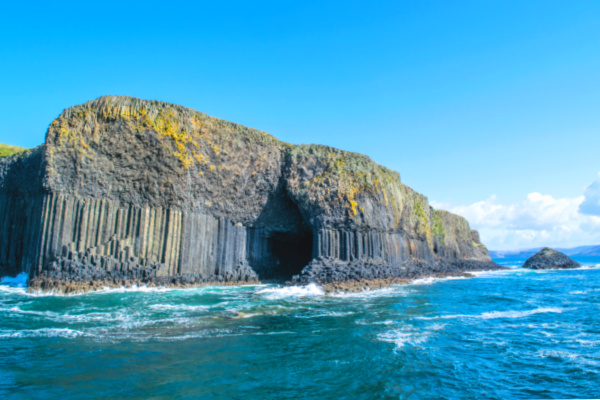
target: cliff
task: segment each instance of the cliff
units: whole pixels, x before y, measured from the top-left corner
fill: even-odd
[[[399,174],[375,163],[366,156],[317,145],[290,145],[262,132],[176,105],[121,96],[107,96],[67,109],[49,125],[45,143],[32,151],[0,159],[0,275],[28,272],[32,289],[84,290],[102,285],[117,285],[138,282],[164,284],[196,284],[204,282],[232,282],[299,278],[304,267],[335,263],[348,271],[367,262],[384,268],[384,276],[406,275],[406,263],[419,261],[417,274],[440,270],[487,268],[495,267],[479,238],[463,217],[431,208],[426,198],[401,183]],[[309,280],[320,281],[314,273]]]

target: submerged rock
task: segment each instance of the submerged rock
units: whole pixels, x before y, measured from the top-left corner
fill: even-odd
[[[580,267],[580,264],[574,261],[566,255],[553,249],[546,247],[526,260],[527,261],[523,264],[523,268],[536,269],[568,269]]]

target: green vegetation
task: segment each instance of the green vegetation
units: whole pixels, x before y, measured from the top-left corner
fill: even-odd
[[[432,228],[433,234],[439,237],[443,238],[445,235],[445,233],[442,220],[440,217],[440,212],[437,210],[433,210],[432,224]]]
[[[29,150],[29,149],[24,148],[16,146],[8,145],[0,143],[0,157],[6,157],[25,152]]]
[[[192,166],[209,168],[212,162],[220,161],[220,157],[238,148],[245,148],[248,144],[260,146],[287,146],[268,133],[209,116],[203,113],[180,106],[161,102],[141,100],[125,96],[105,96],[93,101],[67,109],[50,127],[60,146],[84,155],[95,138],[102,120],[126,124],[129,129],[139,134],[145,131],[155,131],[163,144],[180,163],[185,170],[189,170]]]
[[[345,151],[321,145],[300,145],[289,148],[289,155],[294,163],[301,165],[316,163],[319,173],[308,181],[304,182],[305,189],[312,193],[318,198],[324,199],[333,193],[336,197],[331,204],[340,204],[349,210],[351,218],[358,214],[358,210],[362,210],[360,199],[367,195],[371,197],[381,198],[388,206],[390,201],[395,204],[398,196],[394,189],[401,187],[399,174],[377,164],[365,155]],[[394,207],[395,214],[399,217],[399,207]]]

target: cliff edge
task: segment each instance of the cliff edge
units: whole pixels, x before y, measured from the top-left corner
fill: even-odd
[[[324,283],[349,280],[402,278],[498,267],[464,218],[429,206],[427,199],[401,183],[399,174],[373,162],[367,156],[318,145],[289,145],[268,134],[176,105],[121,96],[106,96],[65,110],[49,127],[44,145],[28,152],[0,159],[0,275],[28,272],[31,289],[70,291],[87,290],[106,285],[151,284],[172,285],[269,280]],[[335,265],[335,273],[325,274]]]

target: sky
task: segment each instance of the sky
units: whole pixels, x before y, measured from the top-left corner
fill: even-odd
[[[0,36],[0,142],[27,147],[42,144],[48,125],[63,109],[109,93],[172,102],[266,131],[290,143],[318,143],[367,154],[378,163],[399,171],[404,183],[427,196],[433,205],[465,215],[490,249],[502,250],[547,246],[566,247],[600,243],[600,12],[600,1],[385,1],[293,2],[280,0],[271,2],[211,1],[80,2],[3,4]]]

